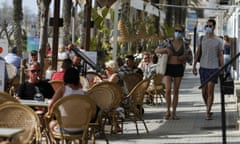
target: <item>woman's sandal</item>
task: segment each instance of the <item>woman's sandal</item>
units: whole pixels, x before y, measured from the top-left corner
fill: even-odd
[[[173,115],[172,118],[174,120],[179,120],[180,118],[175,115]]]
[[[164,118],[165,120],[169,120],[169,119],[171,115],[169,114],[165,114]]]
[[[205,118],[205,120],[212,120],[212,114],[207,114]]]

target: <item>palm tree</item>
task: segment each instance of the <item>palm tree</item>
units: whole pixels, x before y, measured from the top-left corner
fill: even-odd
[[[72,6],[72,1],[70,0],[64,0],[63,5],[63,9],[62,9],[64,25],[63,28],[63,44],[66,45],[70,43],[70,39],[69,39],[71,35],[71,28],[70,30],[71,26],[71,8],[75,8],[73,7]]]
[[[22,44],[22,36],[21,31],[22,33],[21,23],[23,19],[22,6],[22,0],[13,0],[13,4],[14,8],[13,10],[14,10],[13,14],[14,22],[14,44],[19,47],[20,47],[21,50]]]

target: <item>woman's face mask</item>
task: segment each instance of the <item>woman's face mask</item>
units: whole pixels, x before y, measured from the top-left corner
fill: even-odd
[[[182,33],[180,32],[175,32],[174,35],[175,38],[178,39],[182,38]]]

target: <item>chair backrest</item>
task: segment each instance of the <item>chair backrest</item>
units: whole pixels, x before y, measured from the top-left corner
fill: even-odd
[[[109,88],[105,87],[94,87],[87,91],[86,95],[88,95],[91,99],[92,97],[92,99],[100,109],[101,111],[106,112],[110,111],[114,106],[113,106],[115,98],[114,92]]]
[[[7,79],[9,80],[13,80],[17,75],[17,69],[14,65],[7,63],[6,62],[6,67],[7,77],[8,75]]]
[[[150,78],[153,80],[153,84],[156,85],[162,85],[163,75],[161,74],[155,74]]]
[[[82,86],[82,87],[84,90],[88,90],[90,86],[89,82],[87,78],[83,76],[80,76],[80,82]]]
[[[87,72],[85,77],[88,79],[90,87],[95,83],[93,81],[97,79],[99,79],[100,82],[102,79],[101,75],[97,74],[99,73],[93,72]]]
[[[64,82],[62,81],[56,80],[53,80],[49,81],[49,82],[53,88],[55,92],[60,86],[64,85]]]
[[[18,103],[18,100],[17,100],[9,94],[5,92],[0,91],[0,104],[6,103],[10,103],[14,102]]]
[[[128,95],[129,96],[130,96],[133,98],[131,99],[132,103],[130,104],[135,105],[142,105],[143,103],[144,96],[147,89],[149,85],[150,81],[150,79],[146,78],[148,79],[145,79],[139,82],[132,90]]]
[[[91,89],[93,89],[97,87],[105,87],[111,89],[114,94],[114,98],[112,106],[113,108],[117,108],[120,104],[120,102],[121,102],[124,95],[122,89],[118,84],[112,82],[106,81],[102,81],[104,82],[101,82],[93,86]]]
[[[56,116],[55,117],[61,129],[62,128],[81,128],[85,131],[84,132],[88,129],[88,125],[91,119],[95,116],[96,112],[96,105],[92,99],[84,95],[77,94],[73,94],[71,95],[65,96],[61,98],[55,103],[51,112],[52,116]]]
[[[0,105],[0,127],[5,128],[21,128],[25,130],[23,132],[18,134],[13,138],[12,143],[17,144],[23,144],[32,143],[34,139],[35,139],[39,140],[40,132],[40,122],[39,118],[35,112],[29,107],[25,105],[22,105],[18,103],[5,103]]]
[[[130,73],[123,76],[124,85],[127,91],[128,94],[135,86],[136,86],[138,82],[140,82],[143,78],[140,74],[136,73]]]

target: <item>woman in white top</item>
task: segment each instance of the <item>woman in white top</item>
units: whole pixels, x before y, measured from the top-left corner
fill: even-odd
[[[64,85],[58,88],[53,97],[51,102],[50,103],[48,107],[48,111],[47,113],[48,115],[51,111],[53,106],[56,101],[64,96],[67,96],[73,94],[84,94],[84,92],[80,83],[79,72],[74,68],[68,68],[64,74]],[[58,131],[59,128],[58,127],[56,121],[52,121],[50,124],[50,127],[52,131]],[[64,130],[67,132],[72,131],[70,132],[76,131],[74,132],[80,131],[76,129],[72,129],[70,130]]]

